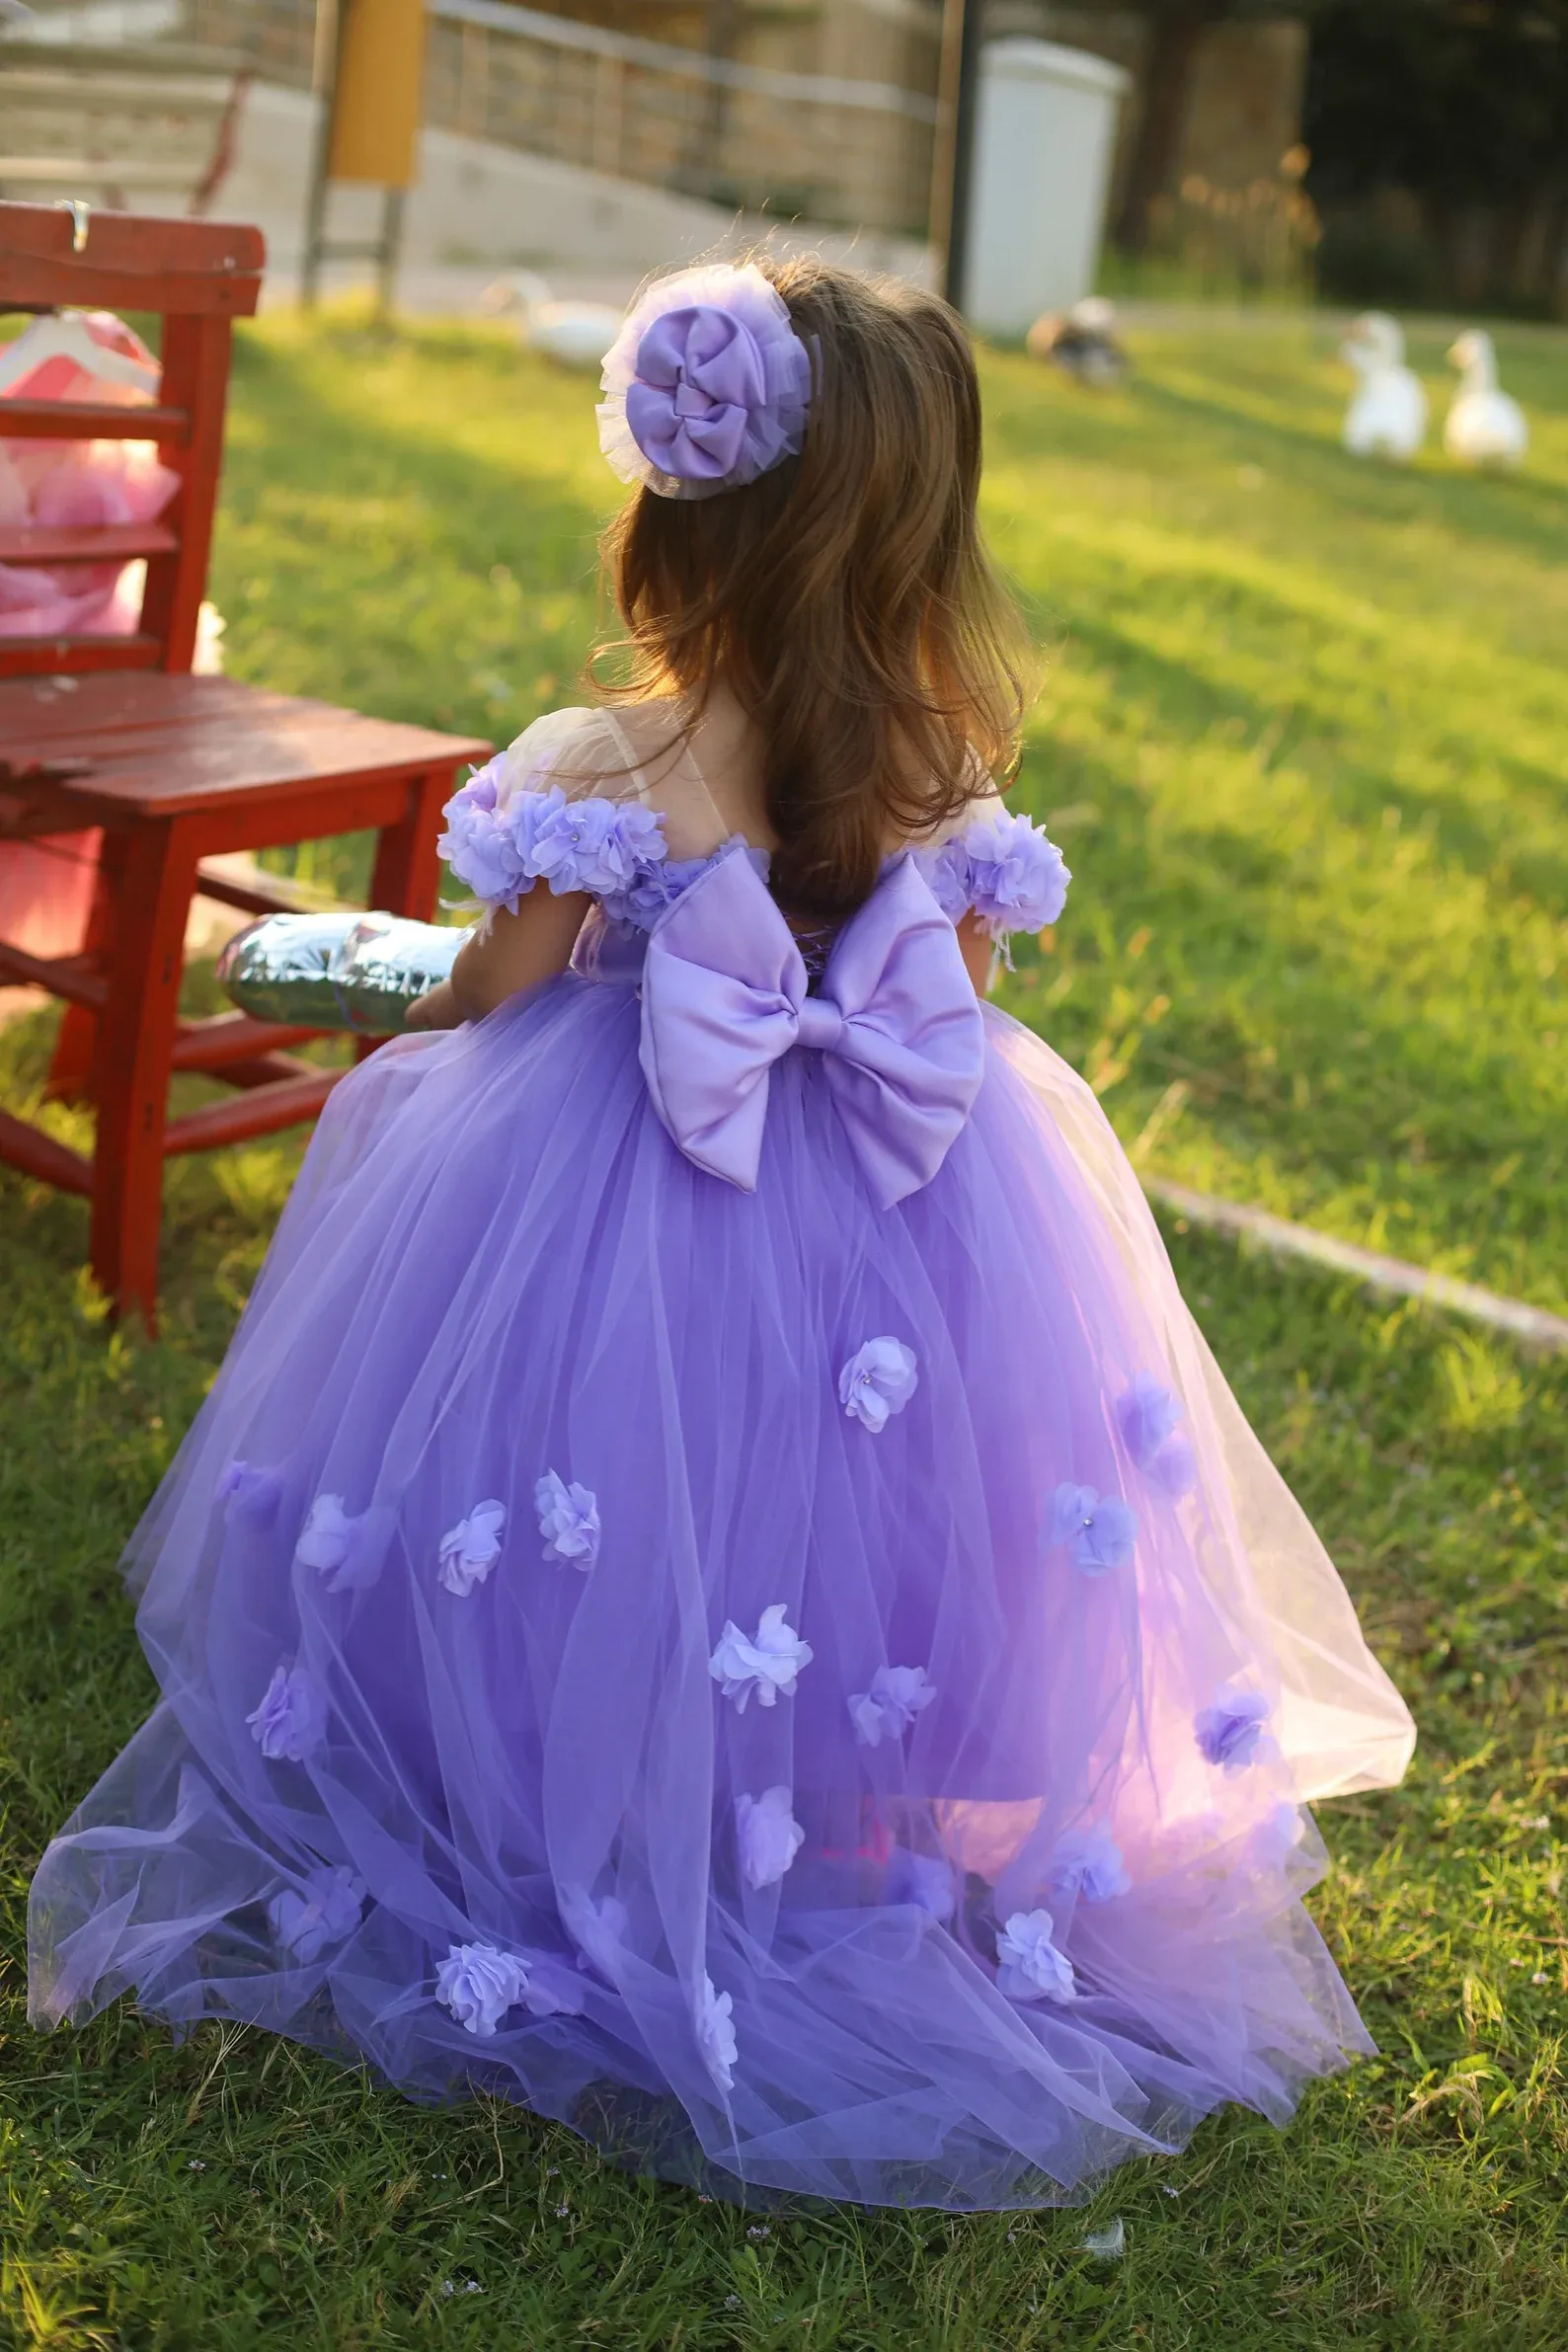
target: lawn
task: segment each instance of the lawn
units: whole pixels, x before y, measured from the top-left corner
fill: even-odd
[[[1383,2054],[1311,2095],[1288,2135],[1236,2114],[1207,2124],[1183,2159],[1122,2171],[1086,2210],[1026,2219],[836,2214],[756,2219],[619,2177],[558,2129],[489,2106],[430,2114],[262,2037],[203,2029],[181,2048],[127,2011],[45,2043],[22,2019],[21,1914],[37,1848],[144,1712],[150,1694],[114,1560],[211,1375],[298,1159],[291,1139],[173,1163],[166,1222],[167,1318],[158,1344],[108,1333],[80,1275],[83,1210],[11,1178],[0,1184],[0,1761],[6,1946],[0,2326],[17,2345],[191,2348],[602,2347],[1119,2347],[1560,2346],[1568,2332],[1568,2105],[1560,2058],[1568,1960],[1561,1874],[1567,1842],[1568,1359],[1531,1360],[1489,1337],[1170,1226],[1177,1271],[1243,1402],[1327,1537],[1423,1731],[1407,1787],[1324,1810],[1336,1869],[1314,1903]],[[1088,1072],[1140,1163],[1564,1310],[1568,1303],[1568,1074],[1562,981],[1568,842],[1568,336],[1501,334],[1504,378],[1532,411],[1536,447],[1519,480],[1470,480],[1434,455],[1403,475],[1352,465],[1333,438],[1344,386],[1325,336],[1285,323],[1139,339],[1130,393],[1090,400],[1011,356],[987,361],[989,524],[1049,656],[1020,793],[1054,823],[1079,879],[1051,954],[1024,953],[1007,1000]],[[341,318],[310,332],[285,318],[242,337],[214,588],[238,674],[502,738],[565,698],[597,621],[590,541],[607,503],[586,385],[519,355],[499,336],[432,328],[385,339]],[[40,1077],[48,1034],[32,1020],[0,1034],[0,1099],[15,1107]],[[315,850],[315,875],[354,888],[363,844]],[[1097,2263],[1081,2238],[1121,2216],[1126,2258]],[[1438,382],[1440,340],[1416,337],[1415,360]]]

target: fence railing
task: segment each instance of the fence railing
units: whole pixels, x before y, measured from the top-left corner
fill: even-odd
[[[938,107],[935,98],[890,84],[786,72],[648,39],[496,0],[431,0],[424,110],[427,123],[641,183],[754,211],[924,236]],[[251,54],[263,77],[311,87],[317,37],[315,0],[187,0],[182,38]]]

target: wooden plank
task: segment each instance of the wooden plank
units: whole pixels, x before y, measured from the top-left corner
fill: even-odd
[[[231,326],[227,317],[168,315],[163,324],[161,394],[190,413],[192,424],[188,441],[167,452],[182,484],[167,514],[178,535],[171,552],[149,560],[139,626],[163,641],[162,669],[174,672],[190,672],[204,593],[223,446],[223,429],[231,353]]]
[[[107,983],[86,957],[40,959],[0,939],[0,976],[14,983],[43,988],[53,996],[97,1011],[102,1009],[107,999]]]
[[[163,403],[140,407],[117,404],[17,399],[4,399],[0,401],[0,438],[96,439],[151,440],[162,443],[183,442],[189,435],[190,420],[187,410]]]
[[[181,1025],[173,1047],[172,1066],[178,1070],[215,1073],[226,1070],[230,1064],[257,1058],[310,1041],[324,1033],[312,1028],[256,1020],[237,1012],[215,1015],[201,1021]]]
[[[229,318],[254,314],[267,252],[261,231],[253,227],[186,218],[97,211],[90,216],[86,247],[74,253],[71,213],[53,205],[0,204],[0,303],[22,308],[69,305]]]
[[[0,1161],[61,1190],[89,1198],[93,1189],[93,1162],[34,1126],[0,1110]]]
[[[138,557],[167,554],[180,545],[174,532],[159,522],[136,524],[112,524],[93,527],[34,526],[0,529],[0,564],[24,564],[120,563]]]
[[[292,699],[228,678],[175,676],[107,671],[79,677],[54,676],[24,684],[0,682],[0,740],[9,745],[26,742],[39,755],[53,756],[51,747],[58,737],[169,727],[197,711],[210,722],[243,711],[249,719],[262,719],[275,708],[287,706]]]
[[[17,638],[0,640],[0,679],[15,676],[55,675],[65,671],[154,668],[163,651],[158,638],[137,633],[125,636],[72,635],[38,640]]]
[[[180,746],[208,745],[227,762],[239,755],[251,766],[248,745],[257,740],[293,745],[312,741],[328,748],[319,772],[390,763],[410,766],[487,757],[492,747],[482,740],[446,735],[415,724],[385,720],[308,698],[286,696],[225,678],[103,673],[59,685],[51,678],[36,684],[0,685],[0,741],[13,760],[92,759],[102,767],[141,749],[147,761],[161,764]]]
[[[165,1155],[215,1148],[315,1119],[346,1070],[323,1071],[215,1102],[170,1122],[164,1132]]]
[[[293,913],[312,910],[313,900],[288,890],[286,878],[280,878],[277,889],[269,890],[247,886],[199,867],[197,877],[197,896],[261,916],[275,913]]]

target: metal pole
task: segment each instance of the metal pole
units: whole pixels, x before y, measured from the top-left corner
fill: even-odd
[[[406,192],[400,188],[389,188],[384,192],[381,248],[378,258],[378,315],[384,321],[390,318],[394,304],[396,276],[403,233]]]
[[[961,311],[964,307],[967,249],[971,215],[971,200],[977,94],[983,22],[983,0],[949,0],[962,16],[958,32],[955,83],[952,100],[951,162],[943,291],[948,302]]]
[[[316,45],[313,77],[318,106],[313,148],[300,285],[301,306],[307,310],[315,307],[324,241],[329,179],[328,174],[338,77],[350,0],[317,0]]]

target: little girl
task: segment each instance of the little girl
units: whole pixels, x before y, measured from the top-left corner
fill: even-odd
[[[961,326],[937,300],[804,263],[682,273],[643,296],[606,360],[600,440],[634,495],[609,537],[610,573],[642,670],[638,695],[542,719],[454,796],[441,851],[487,914],[421,1019],[334,1094],[226,1364],[128,1553],[161,1704],[44,1856],[33,1893],[33,2015],[48,2026],[128,1993],[180,2029],[218,2016],[285,2032],[432,2101],[482,2088],[568,2123],[617,2159],[743,2200],[782,2192],[959,2210],[1062,2203],[1126,2156],[1171,2151],[1225,2100],[1286,2119],[1303,2083],[1371,2045],[1300,1898],[1325,1863],[1305,1800],[1398,1780],[1414,1734],[1323,1551],[1246,1426],[1183,1303],[1140,1191],[1089,1090],[1033,1035],[980,1001],[994,952],[1059,916],[1068,874],[1044,833],[999,798],[1020,719],[1008,618],[977,542],[980,395]]]

